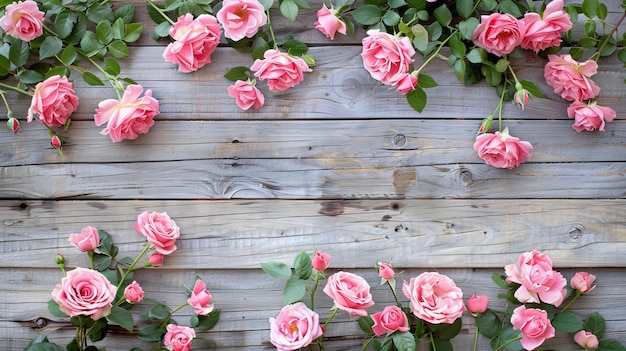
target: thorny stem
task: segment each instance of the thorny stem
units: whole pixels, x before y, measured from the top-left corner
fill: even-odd
[[[436,50],[421,66],[417,69],[416,74],[420,74],[421,70],[425,68],[429,62],[436,57],[438,57],[439,53],[443,47],[451,38],[458,30],[456,30],[450,34],[445,40],[441,42]]]
[[[598,63],[601,53],[605,47],[608,43],[613,34],[616,32],[619,27],[621,23],[626,17],[626,12],[625,10],[621,17],[616,23],[603,42],[596,53],[591,57],[596,56],[594,60]]]
[[[150,0],[146,0],[149,5],[153,8],[166,20],[171,24],[174,25],[175,23],[175,22],[171,20],[163,10],[157,6],[151,1]]]

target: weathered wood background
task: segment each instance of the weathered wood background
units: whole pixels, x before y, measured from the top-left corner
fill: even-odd
[[[411,110],[402,96],[372,80],[361,65],[359,43],[363,33],[331,42],[314,29],[316,3],[293,24],[274,16],[278,36],[291,35],[307,43],[318,64],[298,87],[272,96],[262,81],[259,85],[268,98],[262,110],[242,112],[225,92],[229,82],[221,76],[232,66],[250,66],[251,58],[226,46],[217,49],[210,64],[196,73],[182,74],[161,58],[166,43],[153,41],[144,2],[136,1],[138,14],[146,31],[123,65],[123,73],[148,88],[161,103],[161,113],[150,133],[132,141],[113,143],[93,124],[93,111],[101,99],[114,97],[110,88],[89,88],[74,76],[81,105],[68,132],[62,156],[50,148],[43,125],[28,123],[17,136],[4,129],[0,138],[0,343],[2,350],[20,350],[40,332],[65,345],[73,335],[66,321],[50,317],[46,304],[61,275],[53,262],[57,252],[64,254],[69,266],[86,265],[86,257],[70,245],[66,237],[88,225],[108,230],[124,256],[137,254],[145,242],[132,230],[137,215],[144,210],[166,212],[182,227],[179,248],[160,268],[139,272],[137,277],[148,296],[176,306],[185,299],[184,288],[197,274],[206,281],[223,316],[215,330],[198,335],[213,340],[219,350],[270,350],[268,317],[275,316],[282,306],[282,282],[271,279],[258,267],[262,261],[290,262],[300,250],[322,250],[332,255],[331,271],[348,270],[363,275],[371,282],[376,303],[371,312],[380,311],[392,299],[372,268],[376,261],[392,259],[406,280],[426,270],[436,270],[452,277],[469,298],[473,293],[489,295],[494,306],[504,306],[489,276],[515,260],[521,253],[535,249],[546,251],[568,279],[580,269],[597,275],[597,288],[573,309],[583,317],[597,310],[607,319],[607,336],[626,343],[626,312],[623,293],[626,288],[626,109],[625,68],[614,57],[600,60],[600,71],[593,79],[602,87],[601,103],[617,110],[617,119],[602,132],[575,133],[566,114],[567,103],[555,96],[542,78],[544,60],[533,56],[514,62],[520,78],[536,81],[549,98],[533,100],[525,111],[508,104],[504,107],[505,122],[514,134],[534,144],[533,159],[513,170],[494,169],[484,164],[473,151],[474,134],[482,118],[491,113],[499,100],[493,89],[483,84],[465,88],[444,62],[433,62],[426,70],[440,85],[428,91],[428,105],[421,115]],[[340,313],[327,331],[327,350],[359,350],[364,338],[355,321]],[[113,332],[102,345],[111,350],[126,350],[134,346],[147,350],[155,347],[126,334]],[[469,350],[474,334],[473,318],[467,315],[460,335],[453,341],[458,350]],[[560,350],[576,349],[570,335],[562,335],[546,344]],[[25,117],[30,100],[13,94],[11,102],[17,116]],[[332,302],[320,293],[317,310],[324,321]],[[618,1],[608,1],[614,19],[619,15]],[[186,321],[191,311],[185,308],[178,319]],[[481,339],[480,349],[488,349],[487,340]]]

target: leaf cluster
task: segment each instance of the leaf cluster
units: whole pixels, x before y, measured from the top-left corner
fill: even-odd
[[[280,262],[267,262],[261,263],[261,268],[272,277],[276,279],[286,279],[282,293],[285,304],[291,304],[300,301],[305,296],[307,289],[307,283],[313,274],[313,270],[311,258],[305,251],[301,251],[295,258],[291,267],[284,263]]]

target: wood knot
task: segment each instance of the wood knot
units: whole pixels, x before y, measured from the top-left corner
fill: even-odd
[[[574,227],[569,230],[569,234],[571,238],[577,240],[581,238],[583,234],[584,226],[580,224],[576,224]]]
[[[459,176],[462,182],[468,186],[473,184],[473,175],[471,171],[463,167],[461,167],[459,172]]]
[[[393,137],[392,144],[396,147],[401,148],[407,145],[407,139],[405,135],[401,134],[398,134]]]

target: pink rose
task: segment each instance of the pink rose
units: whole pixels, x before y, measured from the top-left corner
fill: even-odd
[[[301,58],[292,56],[274,49],[265,51],[263,60],[257,59],[250,68],[253,71],[255,71],[254,76],[261,80],[266,80],[271,92],[280,92],[295,86],[301,82],[304,78],[303,72],[310,72],[311,70],[305,61]]]
[[[372,329],[376,336],[380,336],[386,333],[392,333],[396,331],[404,332],[409,330],[408,320],[406,315],[398,306],[386,306],[382,312],[375,313],[370,316],[374,322]]]
[[[331,258],[329,254],[318,251],[316,251],[313,255],[312,259],[312,263],[313,269],[317,270],[318,271],[322,271],[326,269],[329,265]]]
[[[446,276],[435,272],[424,272],[417,277],[411,278],[409,282],[404,281],[402,289],[405,295],[410,301],[410,308],[413,314],[424,321],[435,324],[442,324],[440,323],[452,324],[466,309],[463,302],[463,294],[460,288],[456,286],[453,280]]]
[[[135,281],[134,281],[126,287],[124,291],[124,295],[127,302],[132,304],[137,303],[143,300],[144,296],[144,292],[140,285]]]
[[[555,336],[555,329],[551,324],[546,311],[532,308],[528,309],[523,305],[514,309],[511,321],[513,328],[522,332],[522,338],[520,341],[523,347],[527,350],[531,351],[537,348],[546,340]]]
[[[363,61],[364,67],[370,74],[375,79],[384,84],[394,86],[408,73],[415,51],[410,39],[406,37],[399,38],[390,34],[376,30],[368,30],[367,35],[362,41],[363,48],[361,54]]]
[[[52,292],[52,298],[59,306],[62,312],[70,316],[90,316],[93,320],[97,320],[110,314],[112,303],[115,297],[117,289],[114,285],[112,285],[104,275],[97,271],[79,267],[67,272],[66,276],[62,278],[61,283],[56,285]]]
[[[193,290],[190,297],[187,301],[189,305],[193,308],[195,314],[200,315],[206,315],[213,311],[214,307],[211,303],[212,299],[211,293],[206,289],[206,285],[204,281],[199,279],[195,282]]]
[[[77,248],[82,251],[93,251],[99,246],[100,242],[99,234],[97,229],[92,227],[86,227],[81,229],[81,233],[75,234],[70,234],[69,241]]]
[[[61,150],[62,146],[63,146],[63,142],[60,136],[56,135],[53,135],[51,138],[51,145],[56,149]]]
[[[477,152],[479,157],[485,161],[489,165],[498,168],[503,168],[512,169],[524,162],[526,158],[530,159],[532,155],[528,152],[533,148],[531,144],[525,141],[520,141],[520,139],[509,135],[506,129],[502,132],[486,133],[477,136],[474,144],[474,148]]]
[[[594,102],[587,104],[579,101],[575,101],[568,107],[567,111],[568,117],[576,119],[572,127],[572,128],[579,132],[584,130],[591,131],[597,130],[604,131],[605,121],[610,122],[616,117],[616,112],[611,108],[598,105]]]
[[[598,64],[594,61],[590,60],[580,63],[572,59],[571,55],[548,55],[549,60],[544,69],[544,76],[548,85],[552,87],[555,93],[559,95],[564,99],[568,101],[582,101],[594,98],[600,93],[600,88],[589,78],[597,73]]]
[[[413,90],[417,87],[418,83],[418,78],[410,73],[406,73],[400,79],[397,83],[397,92],[404,94],[405,94]]]
[[[263,106],[265,100],[264,96],[258,88],[248,80],[248,81],[237,80],[234,84],[229,86],[227,89],[228,95],[236,100],[236,104],[243,110],[247,110],[252,107],[258,109]]]
[[[468,299],[467,303],[467,307],[470,313],[474,314],[483,313],[487,310],[488,306],[488,297],[483,295],[473,295]]]
[[[162,254],[156,253],[149,256],[148,260],[152,266],[158,266],[162,265],[164,260],[164,255]]]
[[[525,24],[509,14],[492,13],[488,16],[485,15],[481,16],[481,22],[476,28],[473,34],[473,40],[476,45],[485,49],[488,52],[500,56],[511,53],[522,41],[525,28]]]
[[[521,21],[524,23],[525,27],[524,35],[521,44],[521,48],[532,50],[536,52],[555,46],[561,45],[561,32],[567,31],[572,28],[572,23],[568,14],[563,11],[563,0],[552,0],[546,7],[543,14],[543,19],[538,13],[530,12],[526,13]]]
[[[203,14],[194,19],[192,14],[188,13],[178,18],[176,23],[170,29],[169,34],[175,40],[167,46],[163,54],[164,59],[168,62],[180,65],[177,71],[186,73],[198,70],[198,69],[211,62],[210,54],[212,54],[219,43],[221,33],[221,29],[219,24],[214,16],[207,14]]]
[[[186,351],[191,350],[192,346],[192,340],[196,337],[195,330],[189,327],[184,326],[180,326],[173,324],[168,324],[166,328],[167,332],[164,336],[163,342],[167,349],[173,351]]]
[[[566,293],[565,287],[567,283],[566,279],[559,272],[552,270],[552,262],[547,254],[534,250],[534,251],[523,253],[519,258],[517,264],[510,264],[505,267],[506,278],[507,282],[514,282],[522,285],[516,291],[514,295],[521,303],[538,303],[543,302],[551,304],[557,307],[562,303],[565,297]]]
[[[7,126],[14,134],[18,132],[20,129],[20,123],[18,119],[13,117],[10,117],[7,121]]]
[[[326,285],[323,290],[329,297],[334,300],[334,307],[346,311],[351,315],[367,316],[367,308],[373,306],[374,302],[370,293],[370,287],[365,279],[352,273],[340,271],[334,274],[329,277]]]
[[[528,106],[530,96],[528,90],[524,89],[520,89],[522,90],[517,90],[514,95],[514,99],[515,103],[519,105],[522,109],[522,111],[527,104]]]
[[[581,330],[574,335],[574,341],[581,347],[587,350],[593,350],[598,348],[599,342],[596,336],[590,332],[583,330]]]
[[[306,347],[323,334],[323,330],[320,324],[318,314],[310,309],[302,302],[284,306],[281,310],[276,318],[269,318],[270,328],[270,341],[276,347],[278,351],[288,351],[297,350]]]
[[[258,0],[223,0],[222,7],[216,14],[217,20],[223,25],[225,37],[234,41],[238,41],[246,37],[251,38],[256,34],[260,27],[264,26],[267,22],[267,17],[263,6]]]
[[[336,32],[346,35],[347,30],[346,24],[338,18],[338,12],[331,7],[331,9],[328,9],[325,3],[322,8],[317,12],[317,20],[314,25],[317,30],[318,30],[327,37],[333,40]]]
[[[389,280],[395,277],[395,273],[392,267],[389,263],[381,263],[378,268],[379,272],[379,276],[384,280]]]
[[[596,276],[592,274],[585,272],[577,272],[572,278],[570,282],[570,286],[574,289],[579,291],[582,293],[586,293],[592,290],[595,286],[593,284],[596,278]]]
[[[135,226],[135,230],[146,238],[150,244],[154,245],[157,252],[164,255],[169,255],[177,249],[175,243],[180,235],[180,230],[174,221],[165,213],[150,212],[145,211],[139,215]]]
[[[0,26],[6,34],[10,35],[25,42],[28,42],[42,35],[43,31],[43,22],[44,12],[40,11],[35,1],[28,0],[24,1],[14,2],[6,6],[4,15],[0,20]]]
[[[73,84],[66,77],[62,77],[55,75],[37,84],[32,98],[31,105],[28,110],[27,121],[31,122],[35,116],[46,125],[51,127],[65,125],[71,114],[78,109],[79,101],[78,97],[73,89]]]
[[[104,135],[108,134],[113,142],[119,142],[126,139],[133,140],[137,138],[139,134],[145,134],[154,123],[153,118],[159,114],[159,104],[157,100],[152,97],[152,90],[146,90],[144,97],[139,97],[143,91],[142,85],[128,85],[121,100],[109,99],[103,101],[99,103],[94,116],[94,121],[97,126],[107,123],[106,128],[102,130],[100,134]]]

